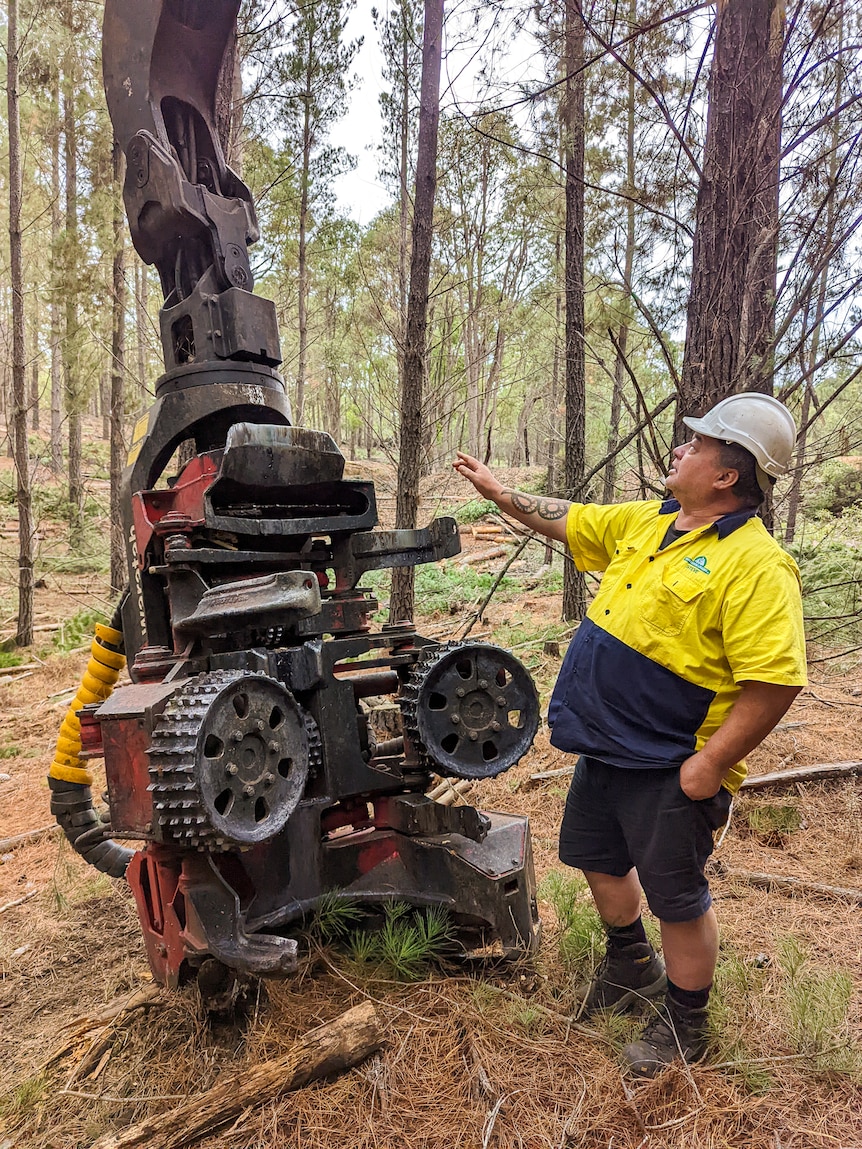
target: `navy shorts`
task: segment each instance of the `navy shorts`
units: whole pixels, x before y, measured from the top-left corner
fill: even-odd
[[[703,868],[713,849],[713,834],[727,822],[732,798],[724,787],[713,798],[697,801],[688,798],[680,788],[678,767],[633,769],[611,766],[593,758],[579,757],[571,784],[561,827],[559,857],[565,864],[585,870],[623,878],[635,866],[650,909],[656,917],[672,923],[699,919],[713,904]]]

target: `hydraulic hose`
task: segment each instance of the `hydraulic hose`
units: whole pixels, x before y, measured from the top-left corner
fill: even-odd
[[[51,793],[51,811],[73,848],[90,864],[112,877],[123,878],[134,851],[106,837],[110,830],[94,809],[91,791],[93,777],[81,758],[81,733],[78,711],[84,706],[106,700],[110,695],[125,664],[125,656],[122,649],[121,601],[109,625],[97,624],[91,647],[91,656],[77,693],[67,712],[60,729],[54,759],[48,775],[48,782]]]

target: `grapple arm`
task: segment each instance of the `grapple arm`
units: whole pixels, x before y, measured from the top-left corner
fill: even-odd
[[[105,0],[103,65],[106,95],[115,135],[127,158],[124,198],[133,243],[144,262],[157,266],[165,299],[163,338],[167,368],[202,359],[235,358],[275,365],[280,361],[274,318],[267,308],[229,294],[237,289],[250,293],[254,283],[247,248],[260,237],[251,192],[226,163],[216,126],[216,96],[224,59],[235,27],[240,0]]]

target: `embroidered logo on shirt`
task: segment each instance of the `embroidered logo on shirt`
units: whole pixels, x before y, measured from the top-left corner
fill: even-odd
[[[699,556],[693,559],[687,556],[686,555],[685,561],[688,566],[702,573],[707,574],[711,573],[707,565],[707,560],[705,556]]]

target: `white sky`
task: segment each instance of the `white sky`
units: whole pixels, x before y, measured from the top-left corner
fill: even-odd
[[[378,95],[383,86],[383,61],[376,30],[371,18],[371,9],[376,6],[384,17],[388,11],[388,0],[358,0],[347,27],[346,39],[365,38],[353,66],[360,82],[350,94],[347,112],[331,132],[331,142],[346,149],[357,161],[356,169],[336,180],[335,189],[339,207],[362,225],[367,225],[374,216],[390,202],[390,196],[379,180],[377,149],[381,140],[381,125]],[[476,74],[487,46],[486,29],[480,26],[473,37],[455,49],[448,40],[445,45],[444,73],[441,77],[442,103],[444,107],[454,93],[465,110],[470,110],[476,87]],[[535,65],[536,43],[532,36],[525,32],[509,43],[505,62],[498,56],[495,62],[495,78],[509,86],[520,80],[538,83]],[[447,28],[452,29],[451,12],[459,7],[456,0],[447,14]]]

